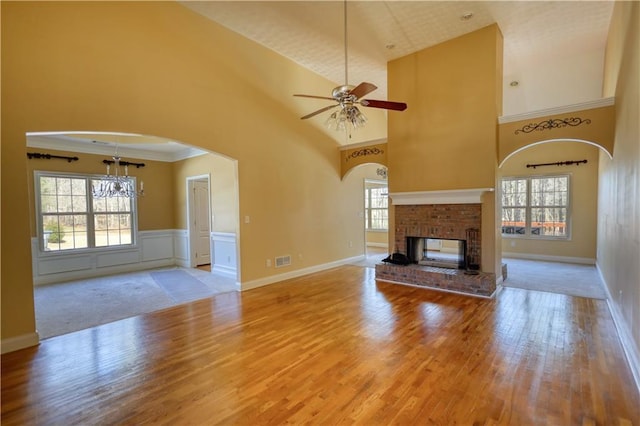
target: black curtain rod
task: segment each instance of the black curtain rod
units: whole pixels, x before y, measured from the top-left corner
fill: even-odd
[[[527,164],[526,167],[529,168],[534,168],[542,166],[550,166],[554,165],[558,166],[567,165],[571,165],[575,164],[577,165],[581,164],[585,164],[589,161],[585,160],[579,160],[563,161],[552,163]]]
[[[32,158],[41,159],[63,159],[68,161],[69,163],[73,161],[77,161],[80,159],[77,157],[62,156],[47,154],[49,153],[41,153],[29,152],[31,153],[27,153],[28,160],[29,159],[34,159]]]
[[[139,163],[123,161],[119,161],[119,164],[123,166],[135,166],[136,168],[145,167],[145,163]],[[104,164],[110,165],[115,163],[115,161],[113,160],[106,160],[106,159],[102,161]]]

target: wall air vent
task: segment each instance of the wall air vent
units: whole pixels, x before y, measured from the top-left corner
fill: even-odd
[[[291,257],[290,255],[286,255],[284,256],[276,257],[275,260],[275,266],[276,268],[283,267],[291,265]]]

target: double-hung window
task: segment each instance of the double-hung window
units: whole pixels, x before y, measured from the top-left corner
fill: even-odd
[[[569,238],[569,186],[570,180],[568,175],[556,175],[552,176],[512,177],[502,179],[502,236],[520,236],[536,238]]]
[[[365,220],[366,230],[371,231],[388,231],[388,190],[386,181],[365,180]]]
[[[101,177],[97,176],[46,172],[36,172],[35,177],[36,200],[40,246],[41,251],[66,251],[95,248],[123,246],[133,245],[135,230],[135,199],[124,197],[95,198],[92,194],[92,186],[100,183]]]

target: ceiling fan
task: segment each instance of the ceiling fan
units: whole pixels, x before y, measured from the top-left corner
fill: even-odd
[[[373,83],[363,82],[356,86],[348,85],[347,24],[347,0],[344,0],[344,42],[345,50],[344,54],[345,60],[345,84],[334,88],[330,97],[300,94],[294,94],[294,96],[330,100],[338,103],[320,109],[304,116],[300,119],[307,119],[329,110],[340,107],[340,109],[332,113],[327,120],[326,124],[330,127],[339,130],[345,130],[347,125],[350,124],[355,128],[363,126],[367,120],[357,106],[358,104],[365,107],[377,108],[389,110],[404,111],[407,107],[406,103],[368,99],[360,99],[378,88]]]

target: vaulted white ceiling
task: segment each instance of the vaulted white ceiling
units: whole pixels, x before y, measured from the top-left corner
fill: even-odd
[[[492,24],[496,22],[504,35],[504,66],[505,86],[515,79],[521,84],[527,84],[526,77],[533,65],[540,68],[547,64],[560,63],[572,56],[583,57],[587,55],[602,59],[613,6],[613,1],[363,1],[347,0],[348,75],[350,84],[368,81],[377,85],[376,97],[386,100],[386,66],[387,62]],[[344,2],[338,1],[181,1],[183,5],[222,25],[267,47],[338,84],[343,84],[345,73],[344,46]],[[583,78],[601,78],[601,73],[591,73]],[[586,82],[592,88],[602,82]],[[517,114],[528,107],[520,105]],[[567,99],[566,104],[574,103],[576,99]]]

